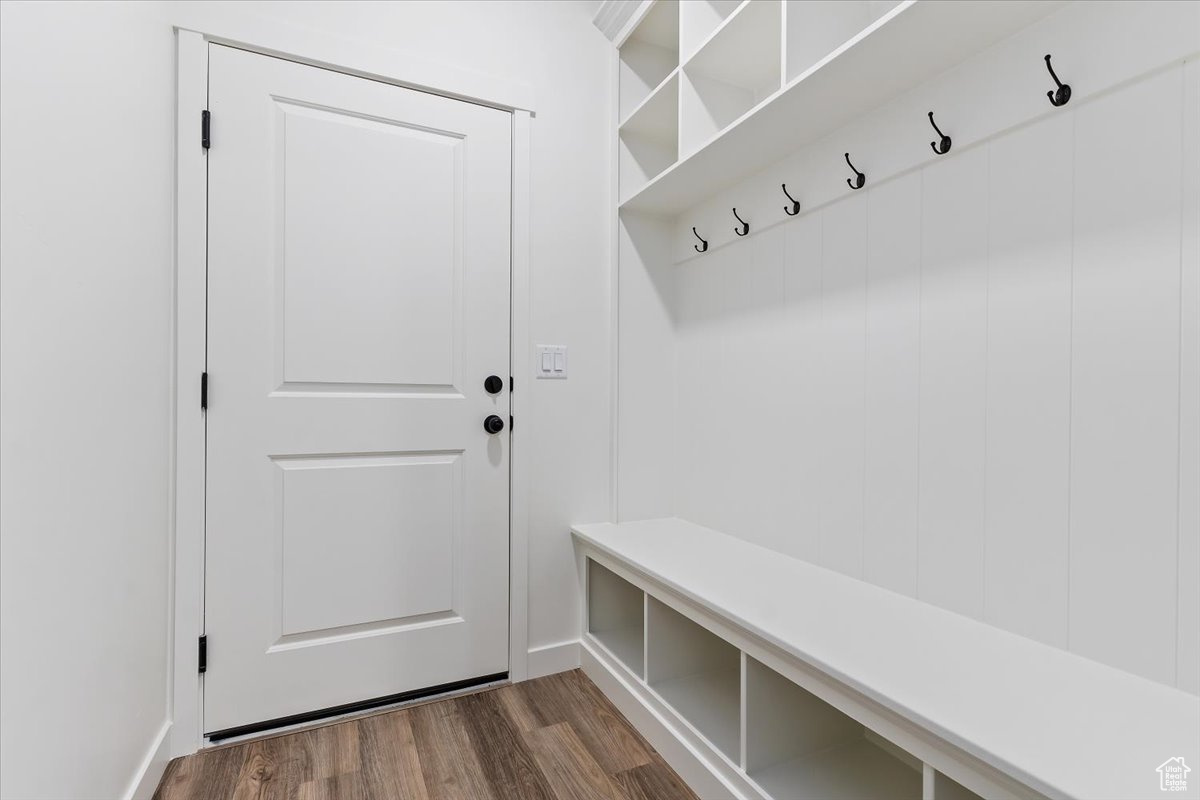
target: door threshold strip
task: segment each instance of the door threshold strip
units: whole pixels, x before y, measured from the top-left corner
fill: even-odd
[[[508,682],[508,672],[498,673],[370,699],[211,732],[204,736],[210,744],[229,744],[288,733],[306,727],[314,727],[349,718],[392,710],[417,703],[443,699],[501,685]]]

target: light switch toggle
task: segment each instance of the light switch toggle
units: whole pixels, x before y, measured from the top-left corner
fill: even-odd
[[[540,379],[566,379],[568,374],[568,368],[567,347],[556,345],[538,345],[535,363],[536,377]]]

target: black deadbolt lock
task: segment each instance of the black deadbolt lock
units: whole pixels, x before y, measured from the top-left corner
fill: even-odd
[[[503,381],[499,376],[491,375],[485,379],[484,386],[487,393],[495,395],[502,391],[503,387]]]
[[[499,416],[494,414],[488,416],[484,421],[483,425],[486,432],[490,434],[496,434],[500,432],[504,429],[504,420]]]

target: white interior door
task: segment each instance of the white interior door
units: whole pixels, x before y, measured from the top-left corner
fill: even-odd
[[[204,689],[205,731],[214,732],[389,695],[504,672],[508,669],[510,115],[506,112],[213,44],[210,48],[210,86],[207,477],[205,628],[209,657]],[[505,424],[502,433],[488,433],[483,422],[494,414]],[[485,390],[486,377],[503,380],[496,394]]]

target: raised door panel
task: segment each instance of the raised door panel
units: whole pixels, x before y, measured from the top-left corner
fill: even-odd
[[[278,470],[279,579],[281,603],[281,644],[305,635],[363,631],[363,626],[398,626],[455,616],[455,584],[463,585],[455,555],[461,544],[462,465],[460,452],[275,459]],[[351,582],[337,580],[342,576],[355,576]]]
[[[459,133],[425,130],[394,120],[375,119],[348,112],[277,100],[278,205],[282,304],[282,380],[287,383],[405,385],[451,387],[460,374],[461,308],[463,205],[463,136]]]

